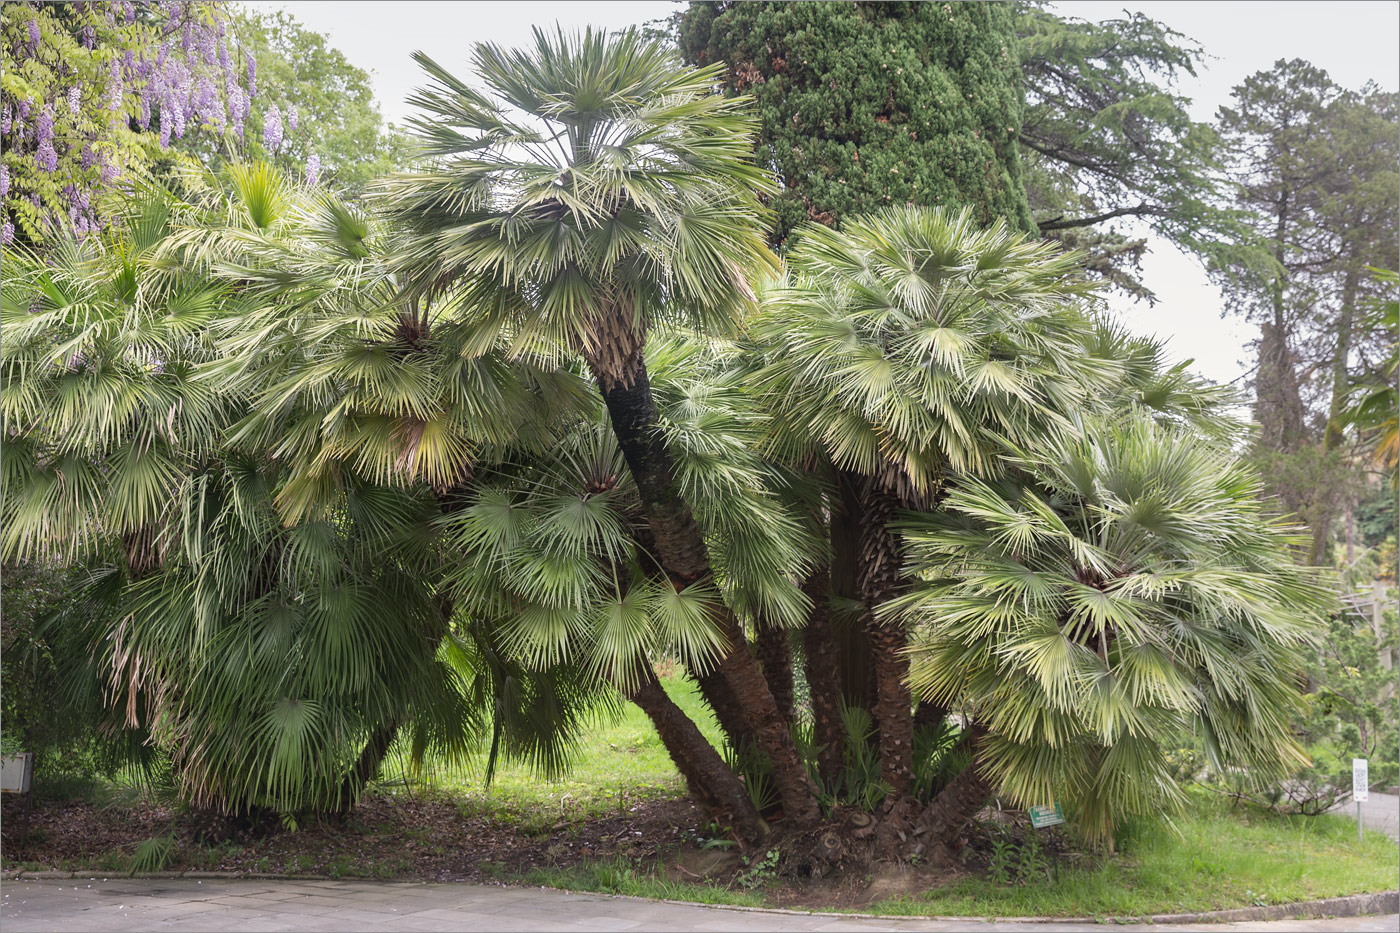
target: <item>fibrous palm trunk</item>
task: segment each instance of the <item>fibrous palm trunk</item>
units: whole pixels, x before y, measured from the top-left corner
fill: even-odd
[[[342,781],[338,796],[338,810],[342,815],[349,812],[368,784],[377,774],[398,733],[399,724],[396,720],[378,725],[371,733],[355,765]]]
[[[627,697],[646,713],[677,768],[685,779],[691,795],[722,824],[732,825],[743,838],[756,839],[765,834],[767,829],[742,783],[692,721],[671,699],[647,662],[641,662],[636,673],[637,686]]]
[[[690,508],[676,489],[671,458],[659,431],[659,419],[642,353],[645,338],[633,317],[630,303],[617,303],[596,319],[590,345],[582,349],[601,391],[617,441],[636,484],[660,564],[677,589],[711,578],[713,572],[703,534]],[[786,818],[799,826],[815,824],[820,814],[813,785],[760,668],[750,653],[741,623],[727,607],[719,604],[713,612],[714,623],[727,642],[727,650],[714,668],[730,686],[761,750],[768,755]]]
[[[953,845],[964,828],[986,804],[992,793],[993,787],[982,764],[977,746],[985,734],[984,728],[974,725],[965,733],[963,741],[971,747],[972,757],[964,770],[937,795],[917,818],[917,825],[926,844]]]
[[[793,721],[794,681],[791,653],[786,630],[760,618],[757,625],[756,650],[763,674],[781,715],[790,725]]]
[[[836,786],[844,766],[846,736],[841,714],[841,681],[830,615],[829,569],[821,565],[803,580],[802,589],[813,604],[804,631],[806,674],[817,752],[818,771],[825,786],[832,789]]]
[[[875,609],[898,594],[901,586],[903,557],[898,539],[888,527],[898,503],[893,494],[879,487],[874,480],[857,480],[861,504],[858,561],[858,580],[864,616],[864,626],[873,655],[876,692],[874,711],[877,726],[882,779],[891,787],[893,796],[899,798],[909,794],[913,786],[912,752],[913,736],[912,699],[908,684],[909,662],[905,649],[907,642],[904,627],[896,622],[879,618]]]

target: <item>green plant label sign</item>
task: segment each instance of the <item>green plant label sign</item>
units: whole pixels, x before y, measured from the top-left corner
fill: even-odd
[[[1033,827],[1037,829],[1044,828],[1064,823],[1065,819],[1060,803],[1056,802],[1049,806],[1034,806],[1028,810]]]

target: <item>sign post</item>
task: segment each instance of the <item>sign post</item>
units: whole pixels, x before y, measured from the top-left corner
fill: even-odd
[[[1353,758],[1353,798],[1357,805],[1358,841],[1362,841],[1362,802],[1367,801],[1369,797],[1368,760]]]

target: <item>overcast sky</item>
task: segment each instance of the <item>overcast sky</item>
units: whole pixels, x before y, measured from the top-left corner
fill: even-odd
[[[1054,4],[1059,14],[1093,20],[1115,18],[1125,9],[1142,12],[1199,42],[1209,57],[1200,77],[1183,81],[1180,92],[1192,98],[1194,119],[1209,120],[1230,98],[1231,89],[1251,73],[1268,68],[1279,58],[1303,58],[1327,70],[1338,84],[1357,90],[1370,79],[1392,92],[1400,88],[1400,5],[1390,0],[1307,2],[1242,2],[1238,0],[1109,0],[1068,0]],[[326,34],[351,62],[371,72],[382,112],[388,120],[401,122],[410,112],[403,100],[423,81],[409,54],[419,48],[465,78],[471,41],[494,41],[509,46],[527,43],[532,25],[594,26],[615,29],[668,15],[677,6],[669,0],[565,2],[482,0],[443,2],[361,0],[333,2],[249,2],[248,6],[264,9],[286,8],[312,29]],[[1144,264],[1144,281],[1161,299],[1154,308],[1120,299],[1110,302],[1132,329],[1168,338],[1170,351],[1178,358],[1194,358],[1199,373],[1226,383],[1246,372],[1247,344],[1258,331],[1240,320],[1220,318],[1220,294],[1209,285],[1200,264],[1164,241],[1156,240]]]

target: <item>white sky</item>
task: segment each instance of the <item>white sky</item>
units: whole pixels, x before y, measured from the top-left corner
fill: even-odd
[[[1279,58],[1303,58],[1327,70],[1340,85],[1358,89],[1369,79],[1392,91],[1400,87],[1400,3],[1377,0],[1346,2],[1244,2],[1240,0],[1062,0],[1054,5],[1060,14],[1097,21],[1117,17],[1125,9],[1142,12],[1200,43],[1209,57],[1201,77],[1184,81],[1179,92],[1193,99],[1194,119],[1206,121],[1230,98],[1230,90],[1251,73],[1269,68]],[[456,2],[364,0],[264,2],[246,4],[261,9],[285,8],[312,29],[326,34],[351,62],[371,72],[382,113],[391,121],[402,122],[410,111],[403,101],[423,81],[409,54],[420,49],[466,79],[470,42],[491,40],[510,47],[530,42],[532,25],[594,26],[615,29],[668,15],[677,6],[669,0],[550,2],[546,0],[476,0]],[[1152,308],[1123,299],[1110,302],[1126,324],[1134,330],[1169,338],[1169,351],[1178,358],[1194,358],[1198,373],[1226,383],[1246,372],[1247,344],[1258,330],[1238,319],[1221,319],[1221,299],[1197,261],[1156,238],[1144,265],[1144,280],[1161,300]]]

